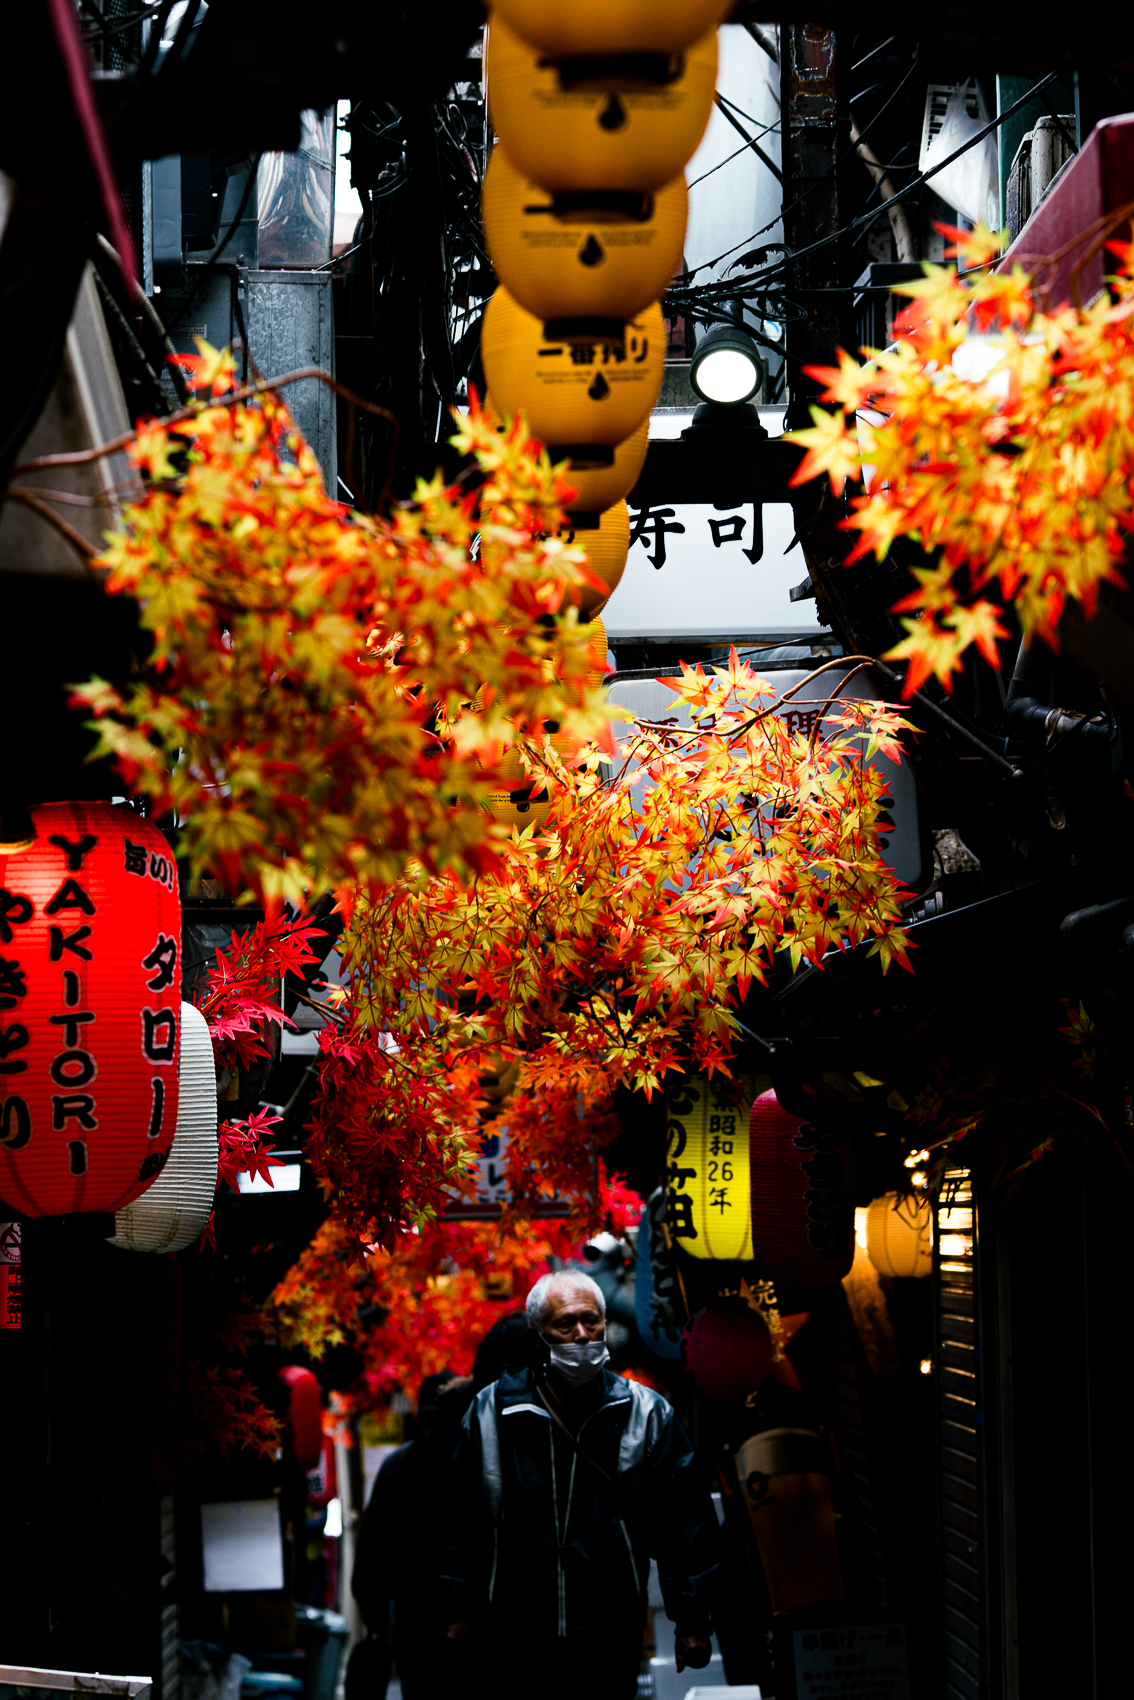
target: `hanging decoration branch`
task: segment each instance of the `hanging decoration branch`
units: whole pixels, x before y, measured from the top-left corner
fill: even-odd
[[[924,279],[895,287],[913,300],[895,323],[897,344],[861,365],[841,351],[839,368],[812,368],[840,412],[811,409],[815,427],[793,434],[808,450],[793,483],[828,474],[835,494],[866,474],[866,493],[852,497],[844,526],[860,535],[847,563],[869,554],[883,560],[897,538],[907,537],[935,558],[913,572],[918,588],[895,604],[908,634],[886,658],[907,661],[906,699],[933,673],[947,689],[972,644],[995,666],[1004,603],[1013,603],[1027,643],[1037,638],[1058,649],[1058,624],[1069,600],[1092,616],[1102,583],[1125,584],[1120,567],[1134,520],[1134,455],[1127,421],[1134,385],[1134,248],[1110,241],[1121,261],[1112,294],[1084,310],[1065,306],[1052,313],[1036,313],[1031,282],[1022,270],[965,274],[923,263]],[[1003,240],[982,226],[968,233],[941,225],[968,267],[989,266]]]
[[[504,434],[477,408],[462,424],[460,446],[480,461],[480,487],[463,494],[434,479],[386,521],[356,514],[328,498],[314,457],[272,387],[235,402],[231,356],[200,345],[192,385],[214,402],[189,417],[140,425],[130,453],[147,486],[102,558],[109,592],[137,597],[140,623],[154,635],[151,673],[122,692],[98,678],[76,689],[73,702],[94,712],[99,755],[112,755],[128,786],[182,819],[180,848],[195,878],[207,872],[254,897],[303,901],[313,890],[384,884],[412,867],[467,876],[498,864],[503,833],[486,811],[489,795],[505,786],[504,765],[513,737],[554,717],[570,740],[602,729],[602,698],[587,679],[589,632],[578,623],[573,590],[588,581],[584,555],[555,536],[566,486],[518,419]]]
[[[311,1158],[352,1229],[390,1247],[399,1232],[459,1192],[486,1115],[505,1137],[513,1218],[553,1197],[577,1200],[581,1224],[593,1205],[594,1160],[617,1126],[607,1109],[615,1086],[653,1092],[669,1069],[729,1070],[735,1032],[732,1010],[783,955],[794,967],[864,943],[883,965],[909,966],[900,907],[906,892],[880,854],[880,818],[889,798],[874,754],[900,758],[901,714],[884,704],[836,699],[827,705],[825,737],[813,739],[763,710],[777,693],[734,655],[728,668],[682,667],[671,708],[688,708],[693,728],[638,724],[620,746],[614,776],[604,779],[597,749],[566,766],[549,738],[520,744],[521,765],[549,788],[550,808],[542,831],[533,826],[504,845],[499,867],[464,885],[445,875],[407,878],[358,897],[342,941],[346,990],[343,1029],[321,1034],[324,1063],[312,1120]],[[516,1083],[501,1108],[486,1088],[512,1063]]]

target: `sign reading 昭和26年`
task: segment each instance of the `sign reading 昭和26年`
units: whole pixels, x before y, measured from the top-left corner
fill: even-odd
[[[749,1118],[755,1095],[754,1084],[747,1076],[733,1081],[717,1073],[713,1078],[690,1076],[668,1094],[666,1215],[671,1238],[693,1257],[741,1262],[752,1257],[752,1230],[749,1149]]]

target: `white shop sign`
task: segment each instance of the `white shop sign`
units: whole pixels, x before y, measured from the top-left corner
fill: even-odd
[[[724,511],[703,503],[630,509],[631,542],[625,572],[601,615],[611,642],[641,638],[687,638],[694,641],[756,641],[815,637],[820,629],[814,599],[792,603],[788,592],[808,577],[807,563],[795,539],[794,513],[788,503],[754,504],[750,502]]]
[[[793,1630],[793,1646],[796,1700],[909,1700],[910,1691],[904,1627],[894,1624]]]
[[[888,811],[894,822],[894,830],[883,839],[883,855],[900,879],[916,889],[921,875],[921,855],[916,786],[909,764],[898,764],[878,752],[871,763],[885,776],[892,801]],[[625,679],[614,679],[608,693],[612,704],[624,707],[639,719],[654,720],[671,719],[676,726],[690,726],[691,720],[687,707],[668,708],[676,693],[653,679]],[[809,681],[798,694],[776,711],[792,731],[810,734],[820,709],[834,690],[840,675],[836,668]],[[872,682],[868,672],[858,672],[848,679],[839,694],[856,699],[880,698],[882,694]],[[779,697],[808,677],[808,669],[769,671],[767,680]],[[628,736],[629,723],[616,721],[611,728],[616,740]],[[758,674],[759,657],[750,662]],[[673,673],[679,675],[680,667],[675,663]]]

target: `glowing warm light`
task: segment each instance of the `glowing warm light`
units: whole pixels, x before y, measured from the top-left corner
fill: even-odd
[[[868,1207],[855,1207],[855,1235],[856,1243],[863,1251],[867,1251],[867,1229]]]
[[[928,1375],[932,1373],[933,1367],[933,1362],[931,1358],[925,1358],[920,1361],[920,1372],[924,1375]]]

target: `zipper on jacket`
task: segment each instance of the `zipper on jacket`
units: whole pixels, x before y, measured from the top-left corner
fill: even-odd
[[[561,1529],[558,1502],[553,1428],[549,1422],[548,1429],[550,1457],[553,1524],[556,1535],[557,1563],[557,1635],[564,1638],[567,1632],[566,1619],[565,1577],[563,1565],[563,1533]]]

